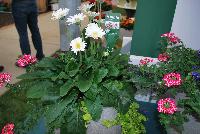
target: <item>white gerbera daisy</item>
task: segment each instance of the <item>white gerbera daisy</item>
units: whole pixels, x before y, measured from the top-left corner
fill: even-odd
[[[53,20],[58,20],[63,18],[69,13],[69,9],[65,8],[61,8],[55,11],[53,11],[52,16],[51,20],[52,19]]]
[[[102,30],[104,29],[102,29],[95,23],[92,23],[88,24],[88,25],[86,29],[86,34],[85,32],[86,36],[87,37],[91,37],[95,39],[102,38],[105,34],[106,33]]]
[[[87,4],[82,4],[79,8],[78,6],[78,10],[82,11],[84,13],[89,12],[87,11],[91,11],[90,10],[94,5],[95,4],[91,4],[85,3]]]
[[[81,40],[83,39],[79,37],[77,38],[75,38],[75,39],[71,41],[70,46],[72,47],[71,51],[72,51],[76,54],[78,53],[76,52],[83,51],[84,51],[86,46],[86,45],[85,41]]]
[[[70,16],[69,19],[68,17],[66,22],[68,23],[68,25],[75,24],[80,24],[83,19],[84,21],[85,16],[86,17],[83,13],[78,13],[80,14],[75,14],[74,16]]]

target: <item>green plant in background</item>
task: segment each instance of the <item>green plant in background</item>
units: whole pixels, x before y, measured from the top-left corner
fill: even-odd
[[[121,125],[122,129],[122,134],[145,134],[146,132],[145,128],[143,124],[147,119],[146,118],[146,117],[138,112],[139,105],[137,103],[133,102],[130,106],[128,112],[124,114],[120,113],[119,112],[115,120],[104,120],[103,119],[102,124],[108,128],[113,126],[116,125]]]
[[[180,39],[173,34],[168,33],[166,37],[163,35],[161,42],[161,52],[168,56],[163,60],[153,65],[148,64],[139,66],[139,68],[135,67],[131,70],[134,70],[134,74],[131,80],[138,86],[136,86],[138,90],[147,90],[151,89],[152,92],[157,95],[157,98],[177,98],[179,93],[183,94],[184,96],[176,100],[177,104],[177,107],[181,109],[180,111],[176,111],[173,115],[160,113],[160,122],[166,129],[170,127],[174,128],[180,132],[183,130],[183,123],[187,121],[188,115],[191,115],[199,119],[199,108],[200,110],[199,104],[200,100],[198,96],[200,95],[200,90],[199,77],[198,70],[194,70],[194,67],[200,67],[200,59],[198,56],[198,51],[187,48],[184,45],[180,40]],[[181,77],[181,84],[178,86],[173,86],[167,87],[163,79],[164,75],[171,73],[179,73]]]

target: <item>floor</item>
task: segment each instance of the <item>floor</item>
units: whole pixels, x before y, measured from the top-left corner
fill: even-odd
[[[10,25],[0,28],[0,65],[3,65],[5,68],[4,72],[7,72],[12,74],[12,79],[11,83],[13,83],[17,82],[17,81],[16,77],[25,72],[25,70],[21,68],[17,68],[15,65],[16,60],[17,58],[21,53],[19,46],[19,41],[17,32],[13,23],[12,25]],[[58,21],[52,21],[51,18],[51,12],[47,12],[49,13],[44,13],[40,15],[39,16],[39,24],[40,32],[42,37],[44,52],[46,56],[49,56],[50,55],[60,48],[60,41],[59,26]],[[29,36],[31,45],[32,55],[35,55],[35,51],[32,44],[30,32],[29,31]],[[1,88],[0,91],[0,97],[4,92],[5,94],[6,89],[5,88]]]

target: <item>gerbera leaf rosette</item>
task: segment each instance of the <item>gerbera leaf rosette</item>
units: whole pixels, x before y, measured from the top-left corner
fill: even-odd
[[[77,56],[77,52],[81,51],[85,51],[86,45],[85,41],[83,41],[83,39],[79,37],[77,38],[75,38],[75,39],[71,41],[70,45],[71,47],[71,51],[73,51]]]
[[[11,81],[11,76],[12,78],[11,74],[7,73],[0,73],[0,88],[4,86],[4,84],[5,84]]]
[[[66,15],[67,17],[68,12],[69,14],[69,9],[65,8],[61,8],[55,11],[53,11],[52,16],[52,18],[50,19],[55,20],[62,20]]]
[[[3,128],[1,132],[1,134],[14,134],[14,127],[15,127],[13,123],[8,123],[10,124],[6,124]]]
[[[160,99],[157,103],[158,107],[157,108],[158,112],[166,114],[173,114],[177,111],[177,107],[175,102],[176,101],[170,98],[166,98],[164,99]]]
[[[178,86],[181,85],[182,80],[181,79],[181,75],[178,73],[168,73],[170,74],[165,74],[163,78],[163,79],[165,86],[170,87],[174,86]]]

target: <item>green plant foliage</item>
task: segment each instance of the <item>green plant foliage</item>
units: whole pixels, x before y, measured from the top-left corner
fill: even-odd
[[[116,108],[120,112],[127,112],[129,106],[132,100],[135,90],[134,84],[130,81],[132,73],[128,70],[129,65],[128,63],[129,55],[120,55],[119,50],[115,50],[106,57],[102,53],[106,51],[103,47],[98,54],[93,55],[88,52],[86,58],[84,55],[80,61],[80,55],[76,55],[70,52],[66,53],[62,53],[58,54],[58,58],[46,58],[32,67],[28,72],[18,77],[21,80],[19,84],[21,89],[23,89],[27,97],[30,101],[40,103],[37,108],[41,109],[40,116],[35,116],[35,122],[41,118],[41,116],[44,118],[50,134],[56,128],[62,128],[63,132],[71,133],[75,133],[74,130],[77,130],[77,134],[81,133],[82,134],[85,132],[84,123],[84,119],[90,118],[88,114],[84,114],[84,118],[82,118],[83,114],[80,109],[81,101],[84,101],[90,115],[93,120],[98,120],[102,112],[102,108],[105,106],[110,106]],[[30,129],[25,129],[23,125],[20,128],[20,125],[18,127],[18,129],[23,128],[28,131]],[[14,89],[20,92],[19,88]],[[16,124],[20,124],[22,124],[19,122]]]
[[[109,128],[115,125],[121,125],[122,127],[122,134],[145,134],[146,132],[145,128],[143,124],[147,119],[146,118],[146,117],[138,112],[139,105],[135,102],[131,104],[127,113],[123,114],[118,114],[115,120],[103,120],[101,123],[105,126]]]

